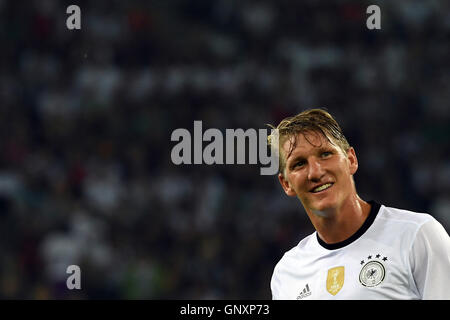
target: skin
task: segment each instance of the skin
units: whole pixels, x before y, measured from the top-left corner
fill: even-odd
[[[345,240],[355,233],[363,224],[370,212],[370,204],[361,199],[356,192],[353,176],[359,168],[355,150],[351,147],[345,152],[330,138],[333,143],[329,142],[323,134],[318,132],[306,132],[297,134],[295,147],[287,159],[287,155],[294,137],[285,141],[282,146],[281,156],[285,159],[285,169],[278,176],[281,185],[288,196],[297,196],[304,207],[307,214],[319,236],[325,243],[332,244]],[[312,193],[313,189],[326,183],[332,183],[332,187],[317,193]]]

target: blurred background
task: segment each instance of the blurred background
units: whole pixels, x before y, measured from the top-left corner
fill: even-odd
[[[258,165],[174,165],[170,160],[172,131],[180,127],[193,131],[193,120],[201,120],[205,128],[263,128],[310,107],[323,107],[336,117],[357,153],[360,166],[355,178],[360,197],[390,206],[431,213],[450,231],[450,1],[385,1],[297,1],[179,0],[157,1],[59,1],[55,0],[21,1],[0,0],[0,260],[0,299],[271,299],[270,280],[273,269],[283,253],[314,231],[299,201],[286,197],[275,176],[260,176]],[[366,8],[373,3],[381,6],[381,30],[366,29]],[[81,30],[66,29],[66,7],[74,3],[81,7]],[[80,265],[82,291],[66,289],[66,267]]]

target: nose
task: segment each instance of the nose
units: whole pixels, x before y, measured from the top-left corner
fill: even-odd
[[[313,182],[319,182],[323,176],[325,172],[325,171],[320,163],[321,162],[319,162],[315,160],[311,160],[309,163],[308,168],[308,179]]]

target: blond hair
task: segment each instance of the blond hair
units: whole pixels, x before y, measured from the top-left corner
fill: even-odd
[[[279,168],[280,173],[284,174],[285,165],[286,160],[290,155],[295,147],[296,143],[296,138],[299,133],[312,132],[322,133],[329,142],[338,146],[345,152],[349,151],[350,146],[341,128],[335,119],[326,110],[316,108],[318,109],[308,109],[294,116],[283,119],[276,127],[269,125],[272,129],[276,129],[268,138],[268,142],[272,149],[274,151],[279,153],[279,159],[280,163]],[[293,142],[290,147],[288,154],[284,158],[279,146],[283,145],[289,138],[294,138]],[[278,135],[278,139],[274,139],[274,134]],[[274,145],[274,141],[278,141],[278,145]],[[311,143],[306,136],[305,137],[309,143]]]

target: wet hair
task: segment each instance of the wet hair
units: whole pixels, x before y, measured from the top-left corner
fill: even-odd
[[[279,152],[279,172],[284,174],[286,160],[295,148],[298,134],[302,133],[307,141],[313,145],[305,133],[310,132],[319,133],[323,135],[329,142],[338,146],[345,152],[349,151],[350,146],[341,128],[335,119],[326,111],[322,109],[308,109],[294,116],[283,119],[276,127],[269,125],[272,129],[275,129],[268,138],[268,142],[274,152]],[[279,146],[283,146],[287,140],[292,140],[288,154],[284,157]],[[276,133],[278,136],[278,146],[274,143],[276,140],[274,136]]]

